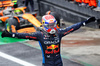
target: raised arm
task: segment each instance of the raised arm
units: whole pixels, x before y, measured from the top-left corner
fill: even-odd
[[[85,21],[77,23],[69,27],[63,29],[59,29],[60,33],[62,37],[78,29],[82,26],[83,26],[91,22],[94,22],[96,20],[95,17],[91,17]]]
[[[36,32],[32,34],[24,33],[9,33],[8,31],[4,31],[1,35],[3,37],[9,37],[16,38],[25,39],[34,40],[38,40],[38,35],[41,33]]]

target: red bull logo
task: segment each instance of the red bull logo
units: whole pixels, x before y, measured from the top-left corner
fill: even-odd
[[[48,48],[46,49],[53,49],[53,50],[57,48],[59,48],[59,46],[57,45],[51,45],[46,47]]]
[[[47,46],[47,50],[45,50],[45,53],[48,54],[58,53],[60,51],[59,46],[60,45],[49,45],[51,46]],[[48,49],[51,49],[51,51],[48,51]],[[58,48],[58,50],[55,49]]]
[[[53,50],[51,51],[45,50],[45,54],[53,54]]]
[[[53,19],[55,18],[51,15],[47,15],[44,17],[46,20]]]

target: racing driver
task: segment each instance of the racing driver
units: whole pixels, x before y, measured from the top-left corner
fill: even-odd
[[[39,41],[40,46],[42,51],[43,60],[42,65],[45,66],[63,66],[63,65],[60,53],[60,46],[62,37],[63,37],[72,32],[78,29],[82,26],[86,25],[88,23],[95,21],[95,17],[92,17],[87,20],[86,21],[77,23],[69,27],[63,28],[57,28],[57,22],[55,18],[53,17],[55,16],[49,15],[44,15],[42,18],[42,28],[38,31],[34,32],[33,34],[25,33],[11,33],[7,31],[7,30],[3,32],[1,36],[4,37],[14,37],[12,38],[16,37],[14,38],[26,39]]]

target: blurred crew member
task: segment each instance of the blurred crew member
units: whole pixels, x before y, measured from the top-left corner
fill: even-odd
[[[90,0],[89,5],[89,6],[93,8],[97,7],[97,3],[96,0]]]
[[[30,3],[31,10],[29,11],[33,12],[34,10],[34,1],[32,0],[25,0],[25,5],[28,9],[28,4]]]

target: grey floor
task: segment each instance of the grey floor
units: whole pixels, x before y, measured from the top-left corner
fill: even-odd
[[[0,45],[0,52],[2,52],[14,57],[15,57],[22,60],[32,64],[35,64],[37,66],[42,66],[42,55],[41,51],[33,47],[28,46],[24,44],[17,42],[15,43],[8,44],[2,45]],[[23,66],[15,62],[9,60],[0,56],[0,66]],[[62,58],[63,62],[63,65],[66,66],[83,66],[83,65],[76,63],[64,58]]]

